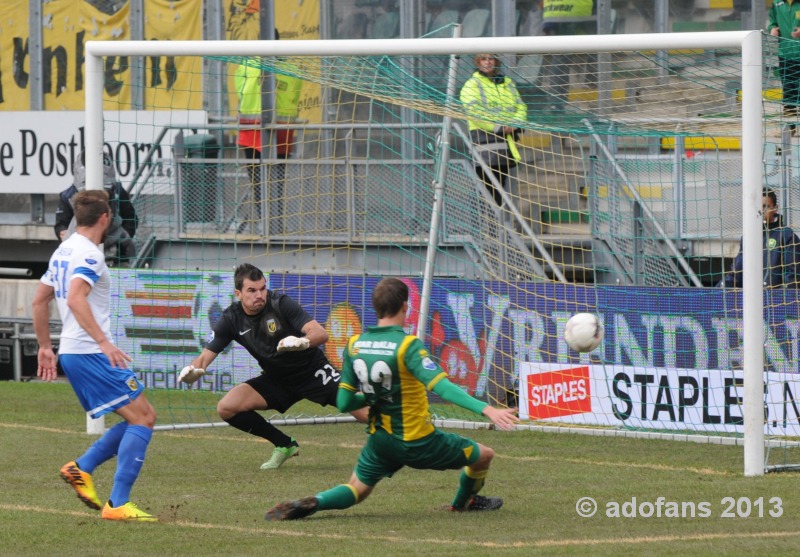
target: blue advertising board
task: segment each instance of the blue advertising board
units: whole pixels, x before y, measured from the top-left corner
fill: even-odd
[[[426,323],[426,343],[452,378],[466,389],[482,397],[492,385],[514,390],[521,363],[578,363],[710,370],[740,369],[742,360],[742,294],[718,289],[587,286],[557,284],[481,282],[452,279],[434,280]],[[206,272],[112,271],[116,295],[115,342],[134,357],[134,367],[150,387],[175,387],[174,373],[192,360],[204,346],[213,324],[226,306],[235,300],[232,272]],[[269,289],[282,291],[298,301],[315,319],[326,326],[331,337],[324,349],[333,365],[341,365],[341,353],[348,337],[376,323],[369,296],[379,277],[280,275],[269,276]],[[765,293],[765,352],[768,371],[797,374],[798,300],[795,290],[776,290]],[[220,355],[201,388],[226,390],[260,371],[253,359],[236,344]],[[562,334],[567,318],[581,310],[598,314],[605,325],[605,341],[591,354],[576,354],[567,347]],[[407,331],[416,333],[420,307],[421,278],[409,278],[410,302]]]

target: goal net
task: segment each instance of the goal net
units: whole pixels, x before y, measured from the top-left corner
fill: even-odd
[[[796,289],[763,289],[760,277],[761,192],[764,184],[776,192],[787,225],[800,218],[796,180],[796,149],[774,71],[776,39],[744,32],[674,35],[364,41],[97,42],[87,44],[87,178],[92,185],[101,149],[110,154],[138,212],[137,252],[129,267],[116,269],[116,343],[133,355],[135,369],[154,395],[162,424],[214,424],[218,396],[261,371],[247,353],[235,343],[220,355],[201,383],[190,388],[176,383],[176,373],[203,348],[216,318],[233,300],[234,266],[247,261],[265,270],[270,288],[290,294],[331,333],[323,351],[337,367],[347,338],[376,323],[370,304],[371,287],[383,276],[401,276],[411,288],[408,330],[420,336],[451,379],[466,391],[495,405],[519,406],[530,427],[591,428],[604,433],[678,436],[754,444],[744,462],[748,475],[764,472],[764,434],[778,439],[784,455],[798,429]],[[169,80],[147,79],[144,110],[134,110],[130,93],[103,92],[100,76],[119,56],[143,76],[156,76],[160,68],[180,68]],[[591,354],[572,353],[562,338],[564,323],[576,312],[597,313],[605,325],[605,341]],[[491,54],[504,79],[489,76],[488,86],[518,91],[524,115],[506,111],[490,89],[468,100],[460,93],[481,63],[477,54]],[[236,70],[254,69],[261,80],[261,123],[242,118]],[[493,130],[507,128],[514,145],[504,164],[488,164],[475,121]],[[302,403],[280,418],[300,422],[339,419],[335,409]],[[724,281],[744,234],[744,286]],[[435,416],[445,421],[477,418],[432,397]],[[282,88],[299,86],[298,114],[286,115]],[[239,143],[256,129],[261,133],[261,159]]]

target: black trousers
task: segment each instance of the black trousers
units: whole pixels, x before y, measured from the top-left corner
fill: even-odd
[[[476,172],[478,176],[483,182],[487,190],[492,196],[495,202],[499,207],[503,207],[503,200],[501,192],[497,189],[488,174],[482,166],[476,166]],[[509,168],[505,166],[491,167],[491,171],[503,189],[507,188]]]

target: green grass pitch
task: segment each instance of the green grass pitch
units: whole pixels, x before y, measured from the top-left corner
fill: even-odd
[[[301,444],[301,454],[276,471],[261,471],[258,466],[269,457],[271,446],[230,428],[160,431],[154,435],[145,465],[131,496],[136,504],[161,518],[157,524],[108,523],[82,505],[57,473],[63,463],[80,455],[93,439],[85,433],[85,417],[67,384],[0,382],[0,465],[4,475],[0,496],[0,554],[12,556],[77,555],[193,555],[399,556],[404,555],[468,556],[493,555],[710,555],[796,555],[800,544],[800,499],[797,473],[770,474],[759,478],[743,478],[741,447],[526,432],[471,431],[466,434],[494,448],[497,454],[483,493],[505,498],[505,508],[491,513],[451,513],[445,510],[456,488],[458,472],[404,470],[379,485],[369,500],[348,510],[324,512],[299,522],[265,523],[263,513],[276,502],[312,494],[348,480],[364,438],[363,426],[352,424],[286,427]],[[94,477],[101,499],[108,496],[114,472],[114,461],[99,468]],[[598,513],[588,519],[577,515],[576,502],[590,496],[598,502]],[[695,517],[666,516],[673,504],[694,504]],[[779,518],[774,502],[773,497],[781,497]],[[612,517],[615,509],[630,516]]]

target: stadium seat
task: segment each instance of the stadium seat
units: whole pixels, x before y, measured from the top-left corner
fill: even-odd
[[[374,39],[395,38],[399,36],[399,29],[400,17],[398,12],[385,12],[376,18],[369,37]]]
[[[473,9],[466,13],[462,22],[462,37],[481,37],[488,36],[491,19],[491,12],[487,9]]]
[[[336,37],[340,39],[362,39],[367,37],[368,16],[362,12],[353,13],[349,18],[342,21],[337,27]]]
[[[522,84],[535,85],[539,78],[543,56],[539,54],[529,54],[521,57],[520,58],[517,63],[517,76],[518,82]]]
[[[537,36],[542,34],[543,23],[541,10],[536,9],[521,13],[518,9],[517,12],[517,36]]]
[[[426,34],[426,38],[441,38],[452,37],[452,32],[451,25],[459,22],[459,14],[457,10],[443,10],[431,21]]]

